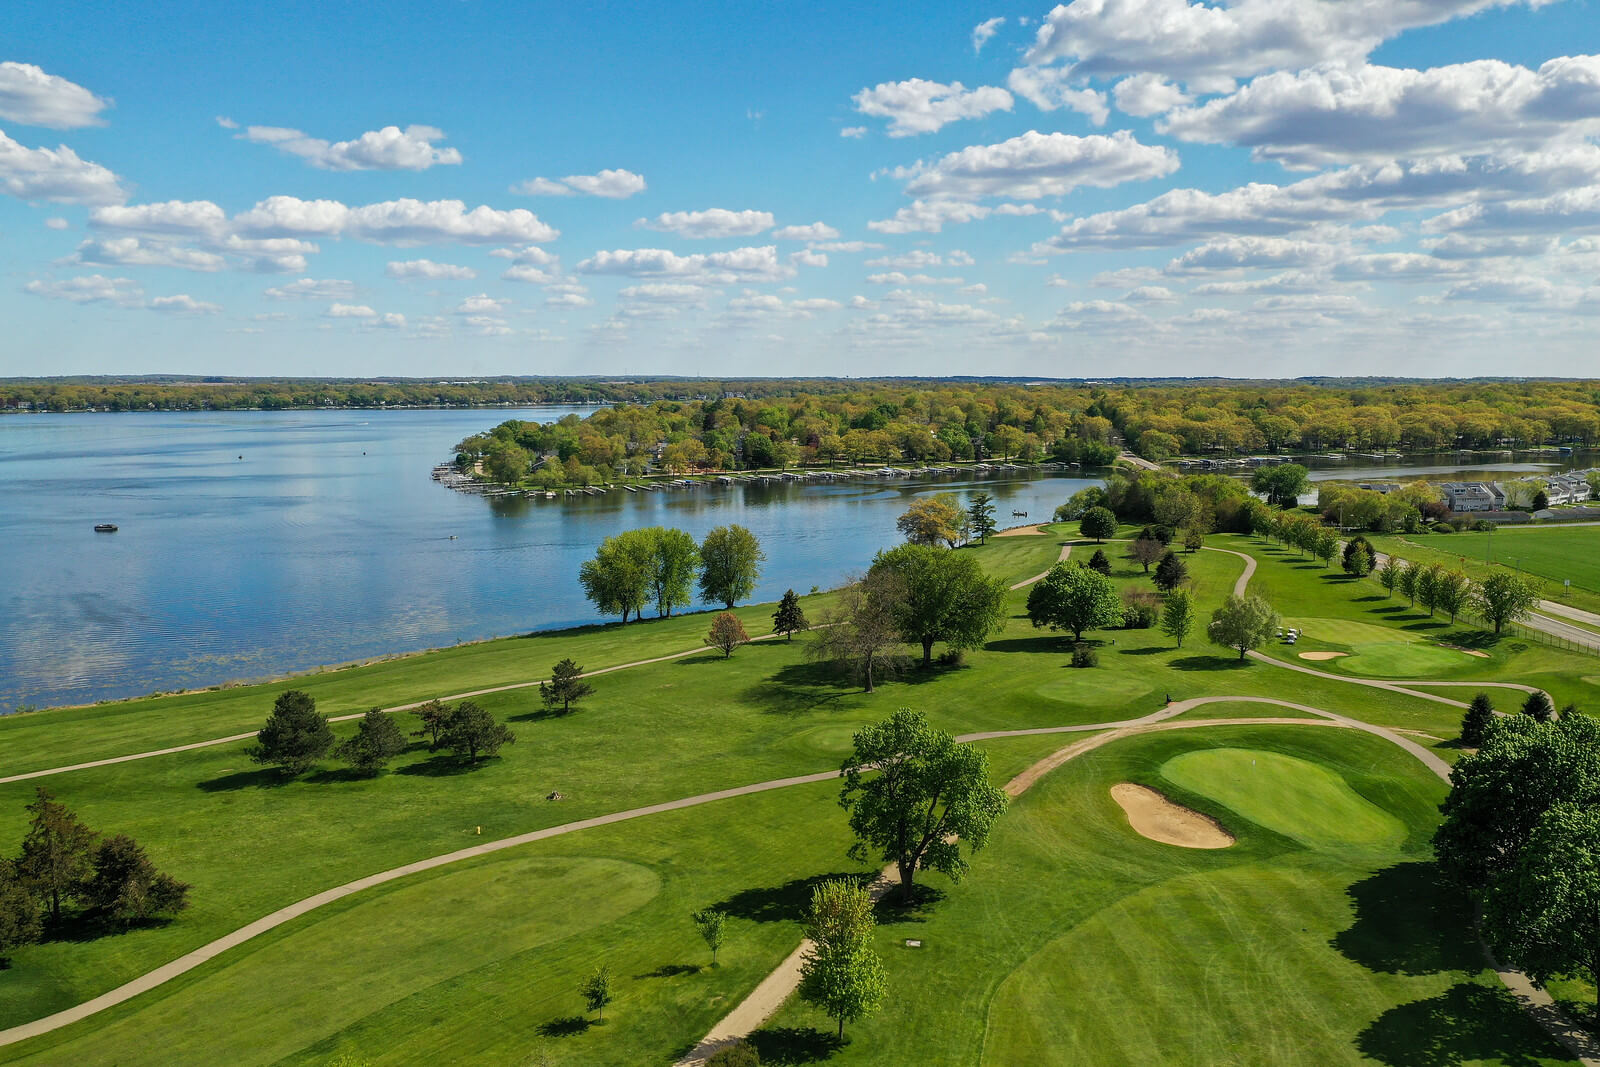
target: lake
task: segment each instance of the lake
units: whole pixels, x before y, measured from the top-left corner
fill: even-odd
[[[700,537],[713,526],[739,522],[760,537],[769,558],[755,599],[776,600],[786,588],[834,587],[899,539],[893,522],[916,495],[980,487],[995,496],[1000,525],[1011,525],[1013,509],[1047,520],[1057,504],[1095,480],[1045,473],[936,481],[718,487],[544,500],[487,500],[449,490],[430,480],[430,467],[449,458],[455,442],[510,417],[546,421],[590,408],[12,415],[0,419],[0,709],[79,703],[249,679],[471,640],[599,621],[575,580],[579,566],[605,536],[639,526],[672,525]],[[98,522],[118,523],[119,533],[94,533]]]

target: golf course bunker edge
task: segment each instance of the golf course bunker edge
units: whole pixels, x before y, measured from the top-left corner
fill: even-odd
[[[1154,789],[1123,781],[1110,787],[1111,796],[1123,810],[1133,830],[1146,838],[1160,843],[1195,849],[1220,849],[1232,846],[1236,839],[1210,817],[1175,803]]]

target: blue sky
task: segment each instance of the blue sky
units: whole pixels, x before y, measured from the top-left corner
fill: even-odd
[[[15,3],[0,10],[0,375],[160,372],[299,375],[638,374],[1408,375],[1591,374],[1600,324],[1600,50],[1600,21],[1586,0],[1247,0],[1208,8],[1178,0],[1075,0],[1062,6],[975,8],[969,5],[535,5],[464,2],[276,5]]]

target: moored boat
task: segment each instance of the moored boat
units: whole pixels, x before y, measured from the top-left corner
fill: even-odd
[[[113,523],[99,523],[94,526],[95,532],[117,532],[118,526]]]

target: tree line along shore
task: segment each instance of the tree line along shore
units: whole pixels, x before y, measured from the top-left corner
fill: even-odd
[[[1600,394],[1590,382],[1447,383],[1371,386],[1261,384],[1126,387],[899,382],[823,390],[795,383],[784,394],[730,393],[613,403],[583,418],[573,414],[548,424],[513,419],[459,442],[454,453],[457,468],[506,485],[551,489],[663,476],[876,464],[965,464],[990,460],[1106,466],[1125,453],[1151,464],[1187,457],[1221,458],[1334,451],[1428,453],[1444,450],[1583,449],[1600,441]]]

